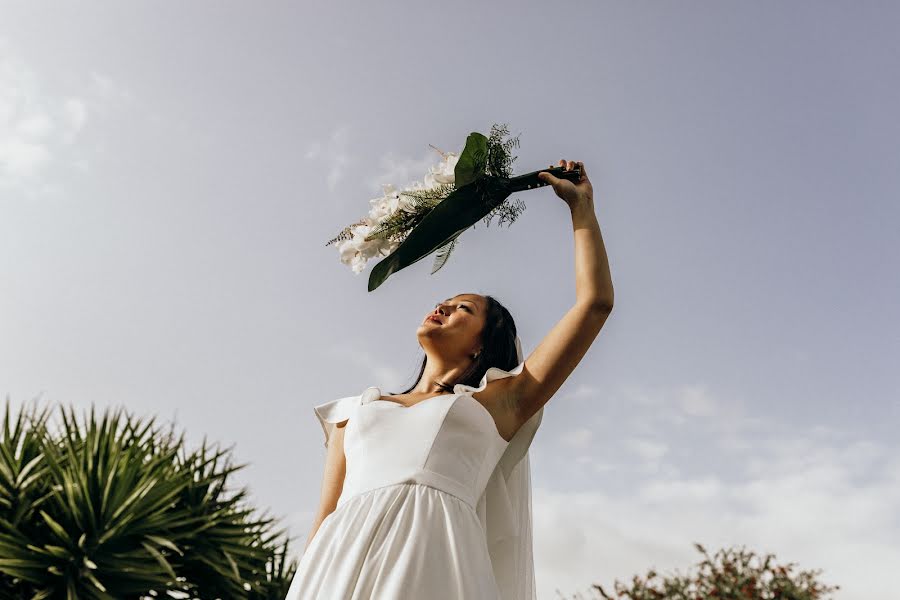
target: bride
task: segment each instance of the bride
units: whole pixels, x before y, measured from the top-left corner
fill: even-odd
[[[416,384],[401,393],[384,395],[375,387],[313,407],[324,432],[326,452],[320,507],[285,600],[417,599],[532,600],[536,598],[533,566],[530,473],[528,449],[542,417],[543,409],[581,360],[607,320],[613,306],[613,290],[606,253],[595,212],[592,187],[582,163],[562,160],[558,164],[569,171],[579,164],[583,176],[575,183],[543,172],[539,175],[570,208],[575,244],[575,303],[524,360],[514,321],[507,309],[491,296],[467,293],[437,303],[416,332],[425,355]]]

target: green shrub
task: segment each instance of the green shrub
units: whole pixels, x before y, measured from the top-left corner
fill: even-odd
[[[80,423],[73,408],[60,407],[61,427],[48,427],[50,409],[21,411],[13,422],[8,397],[0,440],[0,598],[130,600],[149,598],[284,600],[296,563],[286,563],[288,540],[272,519],[251,517],[252,509],[244,505],[245,489],[230,494],[225,487],[227,476],[247,465],[231,466],[230,450],[208,449],[205,438],[201,448],[188,453],[183,438],[154,425],[155,419],[139,419],[113,409],[96,418],[93,407]]]
[[[721,549],[711,558],[701,544],[695,542],[694,547],[705,556],[693,574],[661,576],[654,570],[649,570],[644,578],[635,575],[629,585],[615,580],[613,595],[607,594],[600,585],[594,583],[593,588],[605,600],[826,600],[832,592],[838,590],[841,586],[827,586],[815,580],[821,570],[792,572],[796,563],[773,565],[774,554],[767,554],[763,559],[744,549]]]

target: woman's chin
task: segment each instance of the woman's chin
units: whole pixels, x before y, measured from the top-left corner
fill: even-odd
[[[426,323],[420,326],[417,330],[417,336],[423,338],[430,338],[441,333],[437,331],[441,327],[438,325],[431,325]]]

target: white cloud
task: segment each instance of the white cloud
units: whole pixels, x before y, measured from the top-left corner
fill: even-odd
[[[0,58],[0,188],[22,188],[34,183],[36,178],[54,159],[61,144],[70,143],[81,129],[87,118],[87,110],[83,101],[78,98],[59,99],[45,92],[37,75],[23,62],[5,52]]]
[[[668,452],[668,448],[667,444],[657,441],[647,439],[635,438],[625,440],[625,445],[641,459],[650,462],[656,462],[664,456]]]
[[[90,94],[95,103],[111,104],[128,102],[133,100],[133,95],[127,90],[107,76],[93,70],[89,76],[89,88]]]
[[[713,415],[716,411],[716,405],[706,386],[702,385],[690,385],[685,387],[681,390],[680,397],[680,404],[682,409],[687,415],[704,417]]]
[[[34,176],[39,170],[51,160],[51,153],[46,145],[38,141],[30,139],[26,136],[18,137],[7,132],[0,130],[0,187],[12,187],[15,183]]]
[[[25,65],[9,55],[0,56],[0,188],[9,188],[37,175],[53,158],[53,138],[60,129],[59,117],[62,112],[61,106],[50,101],[42,95],[36,75]]]
[[[796,562],[795,571],[823,569],[820,579],[827,584],[842,586],[838,596],[843,600],[893,600],[896,596],[887,576],[900,561],[900,453],[894,448],[868,440],[853,439],[834,428],[814,425],[800,432],[788,428],[775,419],[751,417],[736,403],[716,396],[704,386],[680,386],[649,391],[636,386],[618,394],[610,394],[602,406],[606,419],[599,421],[590,448],[580,447],[574,461],[580,482],[603,481],[596,489],[534,489],[535,556],[539,597],[558,597],[556,590],[569,597],[597,582],[610,592],[614,579],[625,581],[650,569],[687,571],[701,559],[691,543],[700,542],[712,553],[718,548],[744,545],[759,554],[774,553],[779,563]],[[673,415],[692,415],[678,425]]]
[[[578,427],[565,433],[563,437],[563,443],[576,448],[583,448],[589,445],[593,437],[593,433],[590,429],[582,427]]]
[[[349,125],[343,123],[334,130],[328,140],[324,142],[316,141],[310,143],[305,154],[305,158],[322,162],[328,165],[326,180],[328,191],[334,191],[342,177],[347,175],[346,167],[355,160],[348,151]]]
[[[108,78],[93,72],[88,82],[74,95],[60,95],[50,90],[50,82],[46,81],[25,62],[11,51],[9,45],[0,40],[0,189],[31,193],[55,189],[55,185],[48,181],[46,174],[50,167],[61,164],[85,171],[89,164],[85,149],[75,146],[95,108],[129,96]]]
[[[408,381],[414,373],[410,372],[403,372],[386,362],[381,354],[373,354],[364,349],[364,343],[359,339],[351,339],[345,338],[341,342],[327,346],[325,350],[325,355],[338,359],[345,364],[354,366],[362,372],[367,373],[371,383],[364,383],[363,388],[370,386],[379,386],[384,394],[388,394],[393,390],[408,385]],[[361,393],[363,389],[347,391],[345,395]]]
[[[382,184],[392,184],[399,188],[404,188],[415,181],[423,181],[431,166],[436,165],[440,160],[440,156],[435,150],[428,148],[420,158],[398,157],[391,152],[382,155],[379,160],[379,172],[367,180],[367,187],[380,192]]]
[[[63,103],[63,110],[68,124],[68,128],[65,134],[65,143],[72,143],[76,134],[81,130],[85,123],[87,118],[87,107],[84,101],[78,98],[69,97]]]
[[[23,117],[12,127],[14,133],[20,136],[34,138],[36,139],[45,137],[53,130],[53,123],[47,114],[32,114]]]
[[[0,38],[0,189],[28,193],[41,193],[58,188],[47,175],[52,167],[63,165],[86,171],[90,164],[87,147],[78,144],[89,120],[93,120],[96,114],[105,112],[121,101],[131,99],[131,94],[116,84],[109,78],[95,71],[80,79],[67,77],[65,83],[44,78],[14,52],[8,42]],[[61,94],[54,90],[54,86],[75,87],[72,93]]]

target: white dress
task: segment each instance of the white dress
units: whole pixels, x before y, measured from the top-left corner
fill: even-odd
[[[453,393],[428,398],[409,407],[391,400],[380,400],[381,390],[369,386],[362,394],[341,398],[313,407],[325,433],[326,445],[335,423],[348,420],[344,435],[346,475],[336,509],[324,519],[300,560],[285,600],[441,599],[500,600],[530,600],[535,598],[532,554],[530,472],[527,450],[542,417],[543,407],[508,442],[501,437],[490,413],[471,394],[485,388],[488,381],[521,373],[523,362],[512,370],[490,367],[477,388],[457,383]]]

